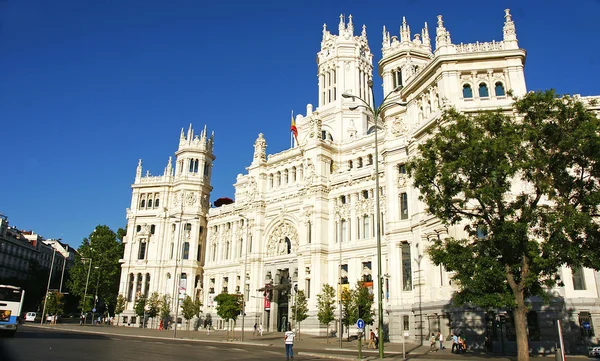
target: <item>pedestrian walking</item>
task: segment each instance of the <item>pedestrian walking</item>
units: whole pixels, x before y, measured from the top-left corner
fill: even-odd
[[[257,322],[256,324],[255,322],[254,327],[253,335],[256,335],[258,326]]]
[[[460,353],[460,349],[458,341],[458,337],[456,334],[452,333],[452,347],[451,351],[453,354],[455,349],[456,349],[457,353]]]
[[[263,327],[262,323],[260,323],[259,328],[259,335],[262,336],[263,336]]]
[[[444,350],[445,348],[443,344],[444,340],[444,337],[442,333],[440,332],[438,332],[437,339],[438,337],[440,347],[439,345],[440,350]]]
[[[436,352],[436,338],[434,333],[431,333],[430,342],[430,352],[435,350]]]
[[[376,348],[375,343],[375,334],[373,330],[371,328],[370,334],[368,346],[368,349],[374,349]]]
[[[375,349],[378,349],[379,345],[379,335],[378,328],[376,328],[375,331]]]
[[[82,327],[84,324],[85,317],[83,313],[82,313],[80,317],[80,323],[79,323]]]
[[[293,349],[295,334],[291,329],[291,327],[288,327],[288,331],[285,332],[284,337],[285,346],[286,354],[286,360],[293,360]]]

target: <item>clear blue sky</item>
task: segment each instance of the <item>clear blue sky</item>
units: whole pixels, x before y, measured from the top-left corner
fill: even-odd
[[[502,40],[503,8],[511,8],[520,46],[528,51],[526,67],[527,86],[531,90],[554,88],[560,93],[600,94],[598,46],[600,2],[596,1],[357,1],[258,1],[170,1],[0,0],[0,129],[3,159],[0,180],[0,212],[8,216],[11,225],[64,241],[76,247],[99,224],[106,224],[115,230],[126,225],[125,209],[130,206],[131,190],[138,158],[143,158],[144,171],[161,175],[169,156],[176,152],[180,129],[192,123],[198,131],[206,125],[216,136],[212,202],[222,196],[233,197],[233,182],[252,160],[253,143],[260,131],[265,134],[270,154],[289,148],[290,110],[304,115],[307,103],[317,103],[316,54],[319,50],[323,23],[336,33],[340,13],[353,15],[356,32],[365,23],[372,52],[379,61],[383,24],[396,36],[404,15],[415,33],[427,20],[433,39],[437,15],[441,13],[454,43]]]

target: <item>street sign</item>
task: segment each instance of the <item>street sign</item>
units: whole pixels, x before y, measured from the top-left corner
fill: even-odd
[[[93,308],[92,311],[93,312],[95,313],[96,312],[96,308]]]
[[[582,324],[583,328],[588,330],[592,328],[591,327],[590,322],[582,322]]]
[[[358,319],[357,322],[357,328],[361,330],[364,329],[365,325],[364,320],[360,319]]]

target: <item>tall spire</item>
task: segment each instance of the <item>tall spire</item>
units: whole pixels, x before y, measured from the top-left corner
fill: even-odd
[[[403,17],[403,20],[402,25],[400,31],[400,42],[410,42],[411,40],[410,28],[407,24],[405,17]]]
[[[141,178],[142,174],[142,159],[139,159],[136,171],[136,179]]]
[[[354,35],[354,28],[352,20],[352,15],[350,14],[348,18],[349,19],[347,27],[347,30],[351,33],[349,34]]]
[[[166,167],[165,166],[164,175],[167,176],[172,176],[172,170],[173,172],[172,163],[172,157],[170,156],[168,160],[168,163]]]
[[[366,25],[363,24],[362,28],[361,37],[365,38],[365,40],[367,36],[366,29]]]
[[[515,25],[513,21],[510,13],[510,9],[505,9],[505,21],[503,29],[503,39],[505,43],[510,43],[517,48],[518,48]]]
[[[383,27],[383,37],[382,46],[384,49],[390,47],[390,36],[388,31],[387,30],[385,24]]]
[[[338,26],[339,34],[343,34],[341,33],[345,30],[345,26],[344,15],[342,14],[340,14],[340,21]]]
[[[422,30],[422,41],[424,46],[431,52],[431,43],[428,29],[428,25],[426,21]]]
[[[444,46],[450,45],[451,43],[450,34],[446,29],[443,24],[442,15],[438,15],[437,27],[436,32],[436,50]]]

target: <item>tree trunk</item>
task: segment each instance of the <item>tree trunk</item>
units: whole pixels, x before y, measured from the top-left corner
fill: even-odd
[[[520,282],[517,284],[509,266],[506,266],[506,274],[508,283],[514,294],[516,306],[513,312],[517,346],[517,355],[518,361],[529,361],[529,349],[527,331],[527,308],[524,295],[525,289],[525,284],[529,271],[528,259],[525,256],[522,261],[522,266],[520,274]]]
[[[515,300],[517,305],[513,313],[514,317],[516,336],[517,345],[518,361],[529,361],[529,349],[527,331],[527,306],[525,305],[523,291],[515,295]]]

